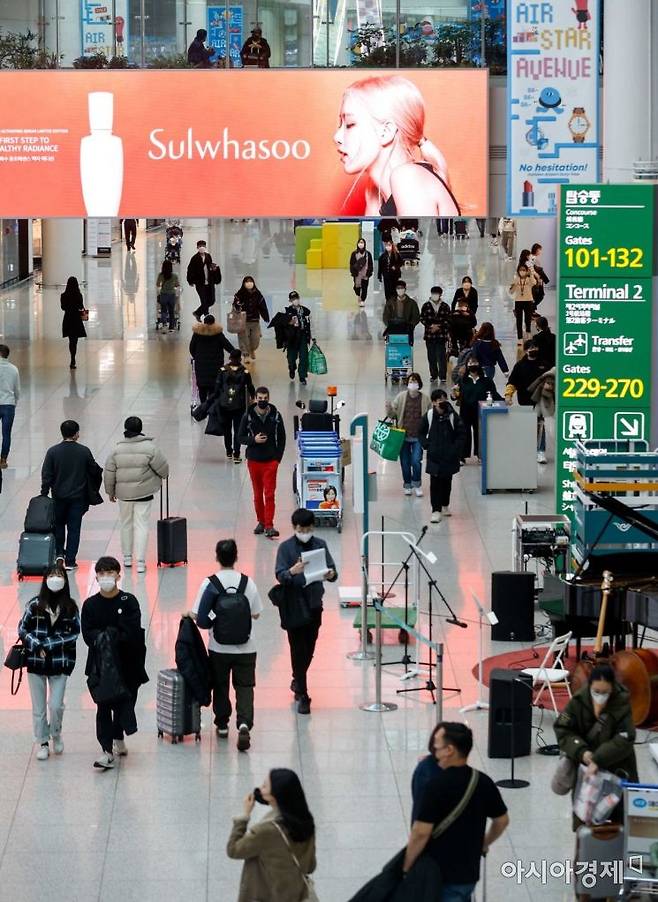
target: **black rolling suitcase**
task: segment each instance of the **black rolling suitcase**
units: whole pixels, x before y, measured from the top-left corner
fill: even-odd
[[[173,566],[180,564],[187,564],[187,518],[169,516],[169,501],[168,480],[166,480],[164,488],[165,500],[165,511],[163,515],[163,490],[160,494],[160,518],[157,523],[157,566]]]
[[[455,238],[460,238],[464,239],[468,237],[467,224],[466,219],[459,218],[455,218],[453,222],[454,222],[454,232]]]
[[[156,717],[158,737],[169,735],[173,744],[183,741],[185,736],[195,734],[195,741],[200,741],[201,735],[200,707],[198,702],[194,700],[188,691],[184,680],[177,669],[165,669],[158,672],[156,702]]]
[[[17,573],[20,581],[27,576],[44,576],[53,566],[55,562],[55,540],[53,534],[23,532],[20,537],[17,564]]]
[[[53,499],[43,495],[39,495],[31,499],[28,505],[24,522],[24,531],[27,533],[53,533],[55,526],[55,507]]]

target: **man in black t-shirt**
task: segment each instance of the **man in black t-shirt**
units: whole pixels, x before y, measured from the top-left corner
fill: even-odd
[[[505,830],[509,822],[507,810],[499,791],[489,776],[480,772],[471,796],[459,817],[436,839],[432,839],[432,831],[457,807],[467,791],[474,770],[466,763],[473,744],[472,731],[464,724],[453,722],[438,723],[434,731],[431,744],[440,771],[427,785],[422,795],[408,843],[403,868],[406,874],[422,852],[432,856],[440,866],[443,881],[442,902],[469,902],[480,875],[480,857]],[[486,825],[489,818],[493,821],[486,831]]]

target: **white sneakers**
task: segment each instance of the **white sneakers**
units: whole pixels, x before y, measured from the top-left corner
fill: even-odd
[[[441,522],[442,514],[441,516],[441,511],[433,511],[430,519],[432,524],[433,523],[437,523]]]
[[[416,497],[421,497],[423,496],[423,492],[421,487],[416,487],[414,490]]]
[[[442,516],[449,517],[452,515],[449,507],[447,506],[446,506],[442,508]]]
[[[124,740],[114,740],[113,745],[113,752],[114,756],[121,757],[127,756],[128,752],[126,745]]]
[[[133,560],[131,555],[124,555],[123,561],[124,567],[128,568],[132,567]]]
[[[53,737],[53,750],[55,755],[61,755],[64,750],[64,744],[61,737]]]
[[[546,464],[547,460],[545,452],[541,451],[540,450],[537,454],[537,462],[540,464]]]
[[[36,754],[36,759],[40,761],[46,761],[49,757],[49,747],[48,743],[44,743],[40,745],[40,746]]]
[[[404,491],[405,496],[410,496],[412,495],[412,491],[411,487],[406,487],[405,486]]]
[[[106,770],[114,768],[114,756],[107,753],[103,753],[94,763],[94,768],[101,770]]]
[[[136,567],[137,573],[144,573],[146,570],[146,566],[145,561],[137,561]]]

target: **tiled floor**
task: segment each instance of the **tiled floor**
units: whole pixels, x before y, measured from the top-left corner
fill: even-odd
[[[1,327],[25,382],[0,507],[0,622],[5,650],[13,640],[20,612],[36,584],[15,582],[16,545],[27,500],[37,492],[44,449],[58,440],[59,421],[75,417],[82,425],[81,439],[103,463],[128,414],[139,414],[171,461],[172,510],[188,517],[190,560],[188,568],[157,571],[152,537],[146,575],[126,574],[124,584],[139,596],[147,629],[150,682],[139,695],[139,733],[129,740],[130,754],[113,773],[95,773],[94,711],[79,664],[68,686],[64,731],[66,754],[41,764],[33,756],[28,688],[11,698],[6,673],[0,680],[0,900],[64,902],[235,899],[240,866],[224,856],[231,815],[240,812],[243,797],[274,766],[291,766],[301,775],[318,828],[317,891],[322,902],[343,902],[405,841],[410,811],[410,774],[424,750],[436,714],[426,692],[396,697],[401,667],[384,668],[383,696],[400,707],[383,715],[361,712],[358,705],[373,698],[373,666],[345,659],[357,646],[351,612],[339,609],[335,587],[327,591],[323,628],[311,674],[312,716],[299,717],[291,704],[287,647],[271,605],[254,629],[259,651],[256,724],[250,753],[237,753],[234,732],[228,743],[215,740],[206,710],[202,743],[171,746],[156,738],[154,704],[156,671],[171,664],[180,611],[189,606],[200,580],[213,569],[213,548],[218,537],[236,536],[242,567],[255,577],[264,596],[273,581],[274,545],[252,535],[253,517],[246,469],[226,463],[221,440],[209,437],[189,418],[189,338],[194,294],[185,288],[181,335],[155,334],[153,285],[161,257],[162,235],[140,236],[134,257],[114,247],[110,280],[106,264],[88,261],[90,340],[81,343],[78,371],[69,373],[57,293],[25,287],[0,294]],[[353,340],[354,295],[346,272],[312,273],[294,265],[290,223],[224,223],[212,228],[208,244],[225,271],[217,309],[224,320],[228,301],[246,271],[254,275],[273,311],[280,309],[293,285],[313,310],[314,331],[329,359],[329,376],[310,379],[307,389],[288,381],[285,360],[266,331],[255,370],[258,381],[267,383],[290,428],[297,398],[321,397],[328,382],[339,386],[345,430],[352,416],[366,410],[373,421],[384,408],[383,345],[379,338],[382,295],[370,294],[367,310],[371,340]],[[452,519],[432,528],[425,545],[438,556],[433,571],[446,597],[461,617],[474,619],[473,591],[486,600],[491,570],[511,568],[511,523],[527,501],[529,512],[552,511],[552,466],[542,468],[537,494],[480,496],[478,469],[470,464],[456,480]],[[517,774],[531,781],[530,789],[504,792],[512,823],[487,862],[489,900],[559,900],[571,898],[574,890],[558,880],[516,882],[499,874],[503,862],[570,858],[573,846],[568,802],[551,795],[548,784],[556,760],[534,754],[517,762]],[[512,273],[478,236],[456,246],[439,242],[432,225],[419,268],[409,272],[409,292],[423,301],[437,280],[450,296],[464,273],[471,273],[480,292],[480,320],[492,319],[511,362],[516,352],[507,286]],[[437,619],[446,649],[445,683],[462,691],[445,697],[445,716],[460,718],[459,707],[476,698],[477,628],[452,629]],[[403,497],[398,466],[370,459],[379,476],[379,499],[371,511],[371,527],[418,531],[429,519],[429,500]],[[94,584],[90,563],[104,552],[119,554],[117,509],[107,502],[85,517],[79,570],[74,581],[81,601]],[[343,534],[325,531],[345,586],[359,584],[358,520],[348,507]],[[477,738],[472,762],[496,779],[508,775],[510,762],[486,759],[487,714],[467,716]],[[290,439],[279,479],[277,524],[285,536],[294,500],[289,484],[295,449]],[[654,776],[645,747],[638,747],[641,776]],[[204,233],[187,229],[184,241],[184,259]],[[543,714],[543,737],[552,742],[551,715]],[[417,346],[417,367],[427,374],[423,345]],[[387,638],[386,657],[395,661],[400,652]],[[549,291],[544,307],[552,314],[555,296]],[[401,554],[391,540],[386,557]]]

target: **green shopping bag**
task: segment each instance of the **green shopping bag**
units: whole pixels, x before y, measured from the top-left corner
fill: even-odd
[[[370,449],[384,459],[393,461],[398,460],[402,446],[405,440],[406,430],[395,427],[389,419],[378,420],[370,444]]]
[[[327,373],[327,363],[325,355],[317,344],[316,340],[314,338],[308,352],[308,372],[314,375],[323,375]]]

